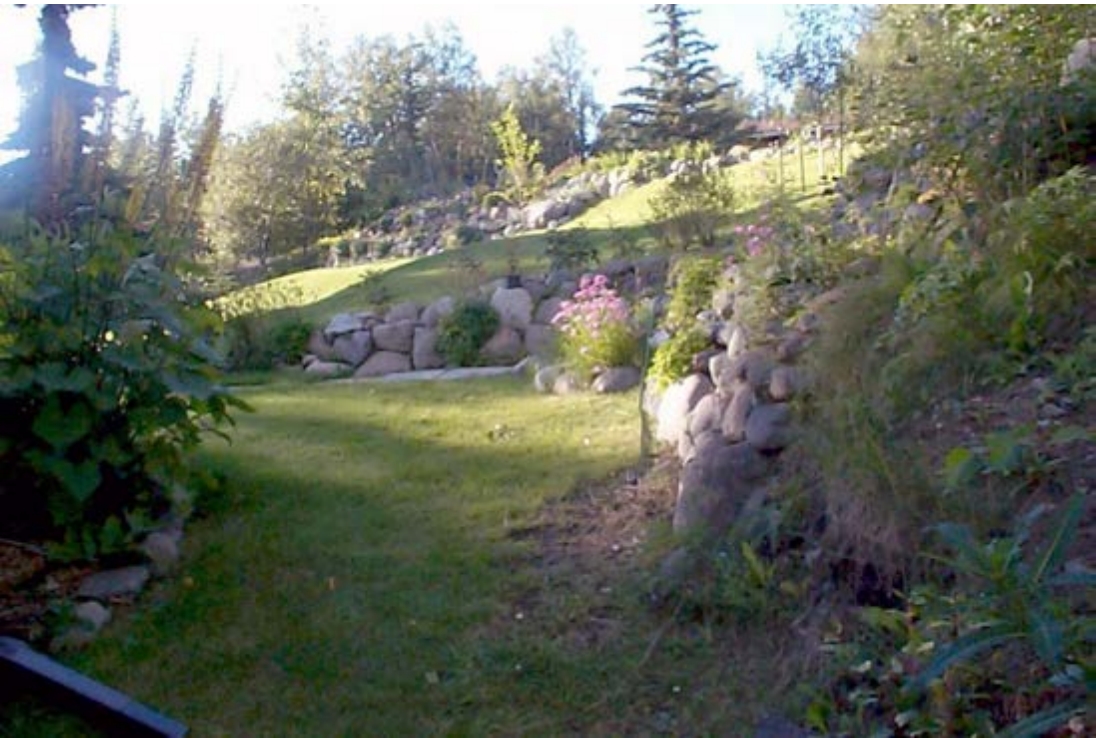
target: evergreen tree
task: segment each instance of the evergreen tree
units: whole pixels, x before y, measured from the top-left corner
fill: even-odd
[[[710,138],[720,124],[716,101],[727,86],[718,81],[717,69],[708,56],[717,48],[704,39],[701,33],[689,25],[689,19],[698,11],[688,11],[677,5],[657,4],[647,11],[658,18],[659,33],[646,47],[650,50],[637,70],[647,75],[648,84],[624,90],[623,96],[640,99],[617,106],[626,112],[633,135],[633,145],[646,148],[657,148],[685,141],[697,141]]]
[[[78,54],[73,44],[68,19],[71,12],[88,6],[81,5],[44,5],[40,12],[39,23],[43,36],[37,57],[18,69],[19,82],[24,92],[24,102],[17,129],[1,146],[6,149],[28,152],[25,157],[10,163],[0,170],[0,206],[27,205],[30,213],[44,224],[55,225],[63,221],[72,207],[87,197],[80,191],[85,153],[91,143],[91,136],[84,128],[84,121],[95,113],[96,102],[105,89],[79,78],[95,70],[95,65]]]

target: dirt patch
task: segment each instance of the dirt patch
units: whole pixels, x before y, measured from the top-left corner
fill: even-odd
[[[80,583],[91,571],[89,567],[51,565],[42,550],[30,545],[0,540],[0,635],[15,637],[34,644],[40,644],[49,637],[51,623],[61,616],[59,604],[71,600]]]

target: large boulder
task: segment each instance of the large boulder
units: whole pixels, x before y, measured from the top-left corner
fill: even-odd
[[[341,362],[331,362],[319,360],[315,360],[307,364],[304,370],[306,374],[317,377],[326,378],[331,378],[341,376],[349,373],[354,367]]]
[[[548,357],[554,353],[558,337],[557,333],[551,326],[534,323],[526,326],[524,340],[526,353],[531,356]]]
[[[655,436],[657,440],[676,446],[680,441],[682,435],[687,431],[689,415],[703,397],[711,393],[715,387],[705,375],[693,374],[671,385],[664,393],[659,403]]]
[[[306,353],[311,354],[320,359],[326,361],[332,361],[338,358],[332,345],[326,338],[323,330],[317,329],[311,333],[306,349]]]
[[[491,305],[499,315],[503,325],[519,328],[524,328],[531,323],[533,315],[533,303],[532,298],[528,291],[523,288],[498,288],[491,297]]]
[[[381,351],[410,354],[413,348],[413,342],[415,325],[413,321],[405,320],[394,323],[386,323],[375,326],[372,332],[373,342],[376,348]]]
[[[404,302],[391,307],[385,317],[385,322],[390,323],[397,323],[403,321],[418,321],[420,313],[420,308],[415,302]]]
[[[756,401],[756,396],[752,387],[746,382],[739,380],[733,386],[730,393],[731,400],[726,407],[721,424],[721,432],[726,439],[731,442],[741,441],[745,438],[747,421]]]
[[[425,308],[420,317],[421,323],[428,328],[432,328],[438,325],[441,319],[453,312],[456,304],[454,298],[446,296],[439,299]]]
[[[360,330],[352,333],[344,334],[335,339],[333,349],[338,360],[355,367],[364,362],[372,350],[373,344],[371,332],[367,330]]]
[[[754,349],[741,354],[734,358],[730,370],[732,376],[736,379],[745,381],[755,388],[768,386],[774,365],[773,361],[768,352],[760,349]]]
[[[592,384],[592,389],[596,392],[602,394],[624,392],[639,385],[641,378],[640,369],[633,367],[612,367],[599,374]]]
[[[411,371],[412,367],[411,358],[408,354],[389,351],[379,351],[368,358],[354,373],[354,378],[366,378],[377,377],[389,374]]]
[[[718,432],[709,432],[697,439],[692,457],[682,468],[673,518],[673,531],[684,536],[705,533],[717,536],[725,532],[770,469],[769,461],[746,443],[728,444]]]
[[[419,370],[443,368],[446,360],[438,353],[437,348],[438,331],[434,328],[416,327],[414,331],[412,355],[412,365],[415,370]]]
[[[537,308],[534,317],[535,323],[550,324],[560,309],[564,299],[557,297],[551,297],[542,301]]]
[[[802,371],[794,367],[781,365],[773,370],[769,387],[769,394],[772,399],[779,402],[789,401],[805,389],[806,381]]]
[[[690,414],[688,424],[688,433],[694,439],[699,438],[707,432],[720,430],[724,413],[728,400],[716,393],[711,393],[702,398]]]
[[[484,346],[481,353],[488,363],[502,365],[515,363],[524,356],[524,343],[520,332],[508,325],[502,325]]]

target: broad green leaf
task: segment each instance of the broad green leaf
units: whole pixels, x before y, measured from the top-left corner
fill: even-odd
[[[976,477],[982,466],[982,462],[970,449],[963,447],[955,447],[946,455],[944,462],[944,476],[947,489],[953,491],[969,485]]]
[[[1083,709],[1084,705],[1080,700],[1072,700],[1036,713],[1009,727],[1005,730],[997,734],[998,738],[1040,738],[1053,729],[1066,723],[1074,714]]]
[[[1055,619],[1039,607],[1032,607],[1030,614],[1030,637],[1035,651],[1047,666],[1055,669],[1060,663],[1062,658],[1063,644],[1063,633],[1061,624]]]
[[[90,408],[82,401],[77,401],[67,411],[63,408],[58,395],[50,395],[45,404],[38,414],[32,427],[34,434],[51,445],[55,451],[62,453],[79,440],[83,438],[91,431],[94,421],[94,416]]]
[[[966,661],[983,652],[992,649],[1023,636],[1009,623],[996,623],[961,637],[938,650],[935,658],[909,683],[912,688],[919,691],[924,690],[931,682],[940,677],[951,667]]]

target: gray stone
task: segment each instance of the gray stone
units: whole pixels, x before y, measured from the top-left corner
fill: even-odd
[[[796,725],[781,717],[775,716],[768,716],[760,720],[753,738],[818,738],[818,734]]]
[[[76,603],[72,613],[82,627],[94,634],[102,630],[112,619],[111,611],[102,604],[93,600]]]
[[[386,315],[385,322],[390,323],[397,323],[403,321],[410,321],[414,322],[418,321],[420,314],[420,308],[415,302],[404,302],[396,305],[391,308]]]
[[[564,372],[555,379],[552,389],[553,393],[557,395],[571,395],[583,391],[585,388],[582,382],[571,372]]]
[[[768,452],[779,451],[786,447],[791,441],[791,410],[785,403],[758,405],[750,414],[746,424],[745,434],[747,443],[756,450]]]
[[[414,331],[412,355],[412,365],[415,370],[439,369],[445,366],[445,359],[438,353],[437,348],[438,331],[434,328],[416,327]]]
[[[133,596],[141,592],[148,582],[151,574],[148,566],[139,565],[104,571],[93,574],[86,578],[81,584],[77,592],[78,598],[105,601],[115,597]]]
[[[777,346],[775,352],[776,359],[780,362],[786,363],[790,363],[794,361],[805,351],[808,345],[808,339],[803,333],[797,332],[791,332],[784,337]]]
[[[551,365],[540,368],[534,376],[534,387],[538,392],[546,394],[552,393],[556,381],[565,371],[563,365]]]
[[[528,355],[544,358],[553,355],[556,349],[558,334],[551,326],[535,323],[531,323],[525,330],[524,340],[525,350]]]
[[[721,393],[729,397],[734,388],[735,378],[732,369],[732,360],[725,352],[721,352],[713,356],[709,361],[708,372],[717,390]]]
[[[407,354],[388,351],[378,351],[369,357],[354,373],[354,378],[364,378],[377,377],[389,374],[412,371],[411,357]]]
[[[659,404],[655,436],[657,440],[676,446],[688,426],[688,415],[703,397],[711,393],[715,388],[706,376],[694,374],[675,383],[666,389]]]
[[[522,282],[522,286],[529,294],[534,304],[540,303],[548,293],[548,287],[545,281],[542,279],[530,277],[523,277]],[[543,323],[548,321],[539,321]]]
[[[175,569],[179,562],[180,554],[177,540],[173,536],[163,532],[153,532],[147,536],[141,544],[139,550],[149,561],[152,574],[159,577],[167,576]]]
[[[523,328],[529,325],[533,317],[533,302],[530,293],[523,288],[501,288],[495,291],[491,299],[491,305],[499,315],[503,325],[519,328]]]
[[[612,367],[601,373],[594,381],[592,385],[593,390],[599,394],[616,393],[627,391],[639,385],[641,378],[640,369],[633,367]]]
[[[728,400],[717,393],[712,393],[702,398],[690,414],[688,424],[688,434],[695,439],[708,432],[720,430],[724,413]]]
[[[558,297],[552,297],[544,300],[538,306],[534,316],[534,322],[544,324],[550,324],[562,305],[563,299]]]
[[[759,349],[754,349],[739,355],[732,361],[731,373],[735,379],[747,381],[754,388],[765,387],[769,382],[774,362],[766,351]]]
[[[420,317],[421,323],[429,328],[436,327],[440,320],[444,317],[452,313],[455,308],[455,299],[446,295],[445,297],[440,298],[430,305],[423,311]]]
[[[331,341],[338,336],[347,333],[351,333],[367,326],[367,322],[361,314],[340,313],[335,315],[328,323],[324,329],[323,333],[327,340]]]
[[[338,360],[355,367],[364,362],[372,350],[373,346],[372,336],[370,330],[360,330],[354,332],[341,335],[335,339],[333,347]]]
[[[726,347],[726,355],[732,359],[735,359],[746,352],[748,342],[745,330],[740,326],[734,326],[730,331],[725,341]]]
[[[745,439],[746,426],[749,415],[756,401],[755,392],[749,384],[743,381],[737,381],[730,392],[731,399],[725,410],[721,425],[721,432],[725,439],[731,442],[738,442]]]
[[[673,519],[673,532],[682,535],[693,535],[700,533],[719,535],[726,531],[752,495],[757,482],[767,474],[770,468],[769,462],[747,444],[727,444],[718,434],[710,433],[698,438],[694,454],[682,469]]]
[[[801,371],[793,367],[787,366],[779,366],[773,370],[769,388],[769,394],[772,399],[779,402],[785,402],[794,398],[804,387],[804,379]]]
[[[502,325],[482,349],[482,354],[487,362],[497,364],[514,364],[524,356],[524,343],[520,332],[510,325]]]
[[[331,343],[327,341],[323,330],[317,329],[310,336],[306,349],[307,352],[324,361],[332,361],[337,358],[335,351]]]
[[[1082,75],[1096,67],[1096,38],[1085,38],[1079,40],[1075,43],[1065,61],[1061,81],[1062,87],[1086,78]]]
[[[308,364],[305,368],[305,373],[314,376],[325,378],[337,377],[349,373],[354,368],[349,365],[339,362],[328,362],[317,360]]]
[[[404,320],[394,323],[387,323],[375,326],[372,332],[374,346],[380,351],[410,354],[413,348],[415,323],[409,320]]]

